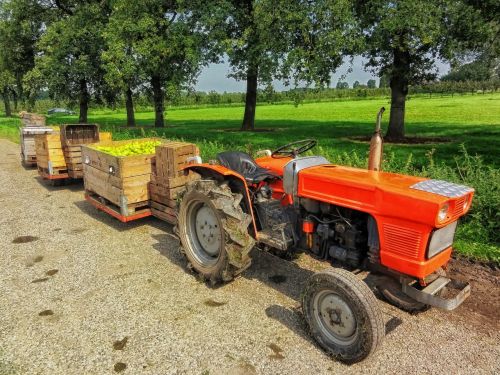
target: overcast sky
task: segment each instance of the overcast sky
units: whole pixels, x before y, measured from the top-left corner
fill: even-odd
[[[212,64],[202,71],[195,86],[196,90],[207,92],[213,90],[220,92],[244,92],[246,83],[243,81],[237,81],[227,76],[230,71],[229,65],[225,63],[223,64]],[[339,68],[337,72],[333,75],[332,86],[335,86],[340,77],[345,75],[344,81],[348,82],[351,88],[356,80],[365,85],[369,79],[376,79],[378,86],[378,78],[374,77],[363,69],[363,60],[360,56],[354,59],[351,73],[348,73],[350,64],[346,63]],[[440,62],[436,64],[440,75],[447,73],[450,65]],[[289,89],[279,82],[275,82],[273,87],[278,91]]]

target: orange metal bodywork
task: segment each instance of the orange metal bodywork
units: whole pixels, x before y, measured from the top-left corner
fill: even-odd
[[[469,210],[473,192],[459,198],[450,198],[436,194],[409,188],[426,178],[326,164],[303,169],[299,172],[297,196],[301,198],[308,198],[368,213],[374,218],[377,224],[380,244],[380,260],[382,265],[401,273],[422,279],[448,263],[453,248],[448,248],[430,259],[426,257],[428,243],[433,230],[443,227],[457,220]],[[282,176],[284,167],[292,158],[274,158],[266,156],[255,160],[260,166]],[[273,190],[273,198],[280,200],[284,206],[293,203],[293,197],[284,192],[282,180],[276,180],[269,185]],[[224,175],[231,174],[245,180],[240,175],[222,166],[202,165]],[[449,205],[448,215],[444,221],[438,221],[438,212],[445,203]]]

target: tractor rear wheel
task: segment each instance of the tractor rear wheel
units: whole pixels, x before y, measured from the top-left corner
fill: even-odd
[[[330,269],[314,274],[308,281],[303,296],[302,306],[304,315],[308,323],[311,334],[323,349],[335,358],[347,363],[353,363],[361,361],[373,353],[381,343],[385,334],[384,322],[375,296],[365,283],[350,272],[342,269]]]
[[[189,266],[213,284],[225,281],[229,281],[249,266],[251,262],[249,254],[254,245],[255,241],[249,233],[249,227],[252,221],[251,216],[245,213],[240,204],[243,197],[241,194],[232,192],[226,182],[219,183],[213,180],[199,180],[188,184],[186,193],[181,201],[178,219],[178,232],[184,254],[189,262]]]

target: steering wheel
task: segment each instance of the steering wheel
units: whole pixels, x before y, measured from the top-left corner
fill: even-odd
[[[317,141],[313,139],[306,139],[287,144],[278,148],[272,152],[271,157],[276,158],[291,157],[295,158],[296,156],[305,152],[311,149],[317,145]]]

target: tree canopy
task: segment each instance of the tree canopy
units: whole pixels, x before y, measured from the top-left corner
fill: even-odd
[[[404,123],[405,103],[409,85],[416,84],[435,79],[437,72],[435,65],[436,59],[452,60],[462,53],[475,50],[491,36],[491,29],[480,8],[480,2],[447,0],[411,0],[399,1],[377,0],[354,0],[355,13],[364,37],[363,55],[367,60],[366,67],[378,76],[388,76],[392,94],[390,120],[387,138],[398,139],[404,137]]]

